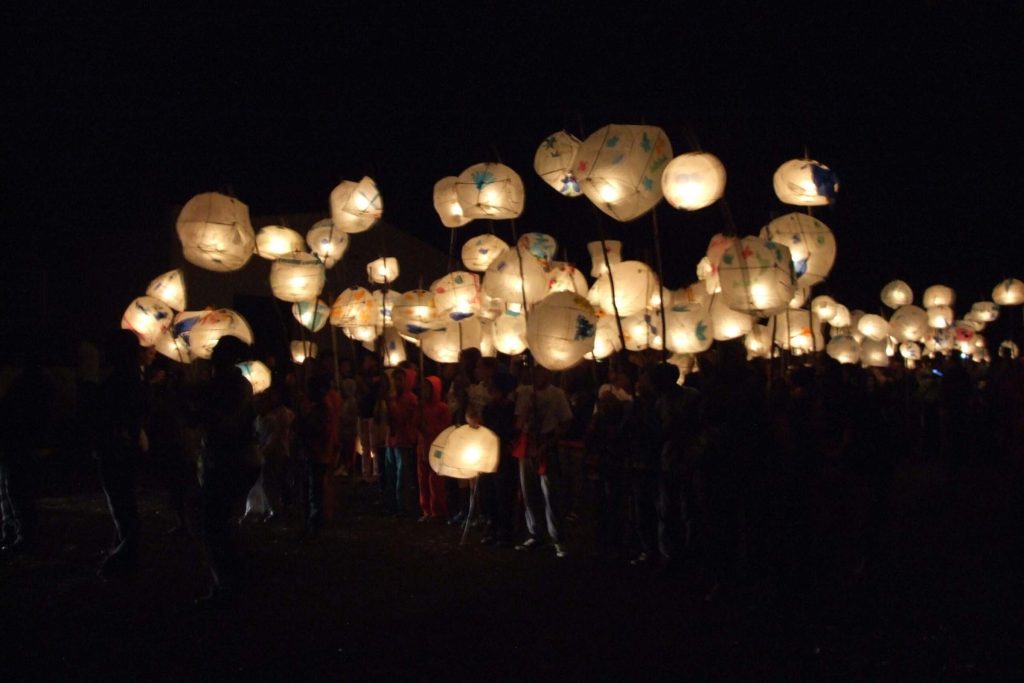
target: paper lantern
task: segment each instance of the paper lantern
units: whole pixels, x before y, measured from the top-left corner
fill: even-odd
[[[899,350],[900,354],[905,360],[916,361],[921,359],[921,349],[916,342],[909,341],[900,343]]]
[[[671,305],[694,306],[699,305],[707,308],[710,304],[711,296],[707,291],[703,283],[698,281],[688,286],[674,291],[671,300]]]
[[[949,306],[944,305],[940,306],[932,306],[928,307],[926,312],[928,317],[928,322],[930,327],[938,329],[943,329],[952,325],[954,318],[954,314],[953,309]]]
[[[493,358],[497,357],[497,350],[494,343],[494,330],[495,322],[491,319],[480,318],[480,326],[481,332],[480,349],[482,357]]]
[[[386,293],[381,290],[374,290],[372,293],[375,305],[378,310],[378,315],[379,323],[386,327],[391,327],[394,325],[393,314],[394,307],[400,300],[401,294],[393,290],[388,289]]]
[[[204,310],[198,314],[186,311],[176,316],[174,330],[182,330],[188,326],[186,339],[194,356],[203,359],[209,359],[216,345],[222,337],[233,336],[250,346],[253,342],[252,330],[245,318],[231,309]]]
[[[656,311],[648,309],[622,319],[623,336],[626,350],[635,352],[644,350],[649,348],[659,350],[663,347],[663,341],[660,316]]]
[[[714,331],[712,318],[707,308],[700,303],[692,304],[673,303],[670,307],[666,307],[665,345],[672,353],[700,353],[706,351],[711,345],[714,339]]]
[[[889,323],[889,333],[899,342],[916,342],[922,339],[928,333],[929,323],[928,313],[915,305],[905,305],[898,308],[891,317]]]
[[[349,245],[349,237],[347,233],[336,227],[331,219],[324,219],[314,224],[307,234],[306,241],[310,249],[323,263],[326,268],[332,268],[344,255]]]
[[[271,386],[272,380],[272,376],[268,367],[260,361],[256,360],[254,361],[248,361],[236,364],[242,374],[251,384],[254,395],[259,394],[266,390]]]
[[[506,308],[504,301],[495,297],[491,297],[481,290],[480,297],[480,308],[477,316],[484,320],[492,321],[505,312]]]
[[[292,310],[293,316],[303,327],[312,332],[319,332],[327,323],[330,316],[330,307],[320,299],[293,303]]]
[[[464,271],[455,271],[444,276],[433,283],[431,288],[438,317],[458,321],[474,316],[480,310],[480,280],[477,274]]]
[[[304,249],[305,243],[302,236],[291,228],[275,225],[269,225],[261,228],[256,235],[256,252],[258,256],[270,260],[276,259]]]
[[[838,305],[836,301],[827,295],[820,295],[811,300],[810,310],[824,323],[831,323],[833,319],[838,311]]]
[[[1013,340],[1004,340],[999,347],[999,356],[1007,356],[1012,360],[1016,360],[1019,355],[1019,347]]]
[[[194,359],[193,355],[184,337],[176,336],[173,332],[169,331],[161,335],[157,340],[154,346],[159,353],[172,360],[185,364],[191,363]]]
[[[454,430],[449,436],[443,451],[443,464],[454,469],[484,473],[494,473],[497,469],[500,450],[500,443],[496,433],[483,426],[474,427],[469,425],[462,425]]]
[[[435,183],[433,194],[433,202],[435,210],[444,226],[450,228],[458,228],[472,221],[471,217],[466,216],[456,193],[456,184],[459,179],[455,176],[447,176]]]
[[[699,365],[697,359],[693,354],[679,353],[675,353],[670,356],[666,362],[679,368],[679,378],[676,383],[681,386],[684,385],[687,375],[699,372]]]
[[[827,166],[817,161],[806,159],[793,159],[782,164],[776,171],[773,177],[774,190],[780,201],[786,204],[804,206],[813,206],[826,205],[833,201],[839,189],[839,183],[834,172]]]
[[[881,301],[887,306],[894,309],[913,303],[913,292],[910,286],[905,282],[901,280],[894,280],[885,285],[881,291]]]
[[[1024,303],[1024,282],[1014,278],[1007,278],[995,287],[992,292],[992,298],[995,303],[1001,306],[1006,306],[1019,305]]]
[[[439,475],[459,479],[471,479],[478,476],[478,472],[471,470],[462,470],[444,465],[444,453],[451,434],[460,427],[454,425],[446,428],[437,436],[430,446],[428,453],[428,461],[432,470]]]
[[[303,252],[296,252],[278,258],[271,264],[270,279],[271,290],[276,298],[289,302],[311,301],[319,296],[325,284],[326,275],[323,263],[314,255]]]
[[[552,262],[547,272],[547,293],[562,292],[571,292],[586,297],[589,289],[583,274],[568,262]]]
[[[857,326],[857,330],[866,337],[873,340],[878,341],[884,340],[888,338],[890,333],[890,325],[883,317],[873,314],[864,314],[858,321]]]
[[[587,247],[592,263],[591,276],[596,278],[606,273],[609,265],[613,265],[621,262],[621,255],[622,245],[621,241],[613,240],[587,242]]]
[[[407,359],[407,356],[403,340],[394,328],[385,328],[383,335],[383,342],[382,346],[383,356],[383,363],[385,368],[394,368]]]
[[[792,297],[788,303],[788,308],[793,309],[798,309],[803,307],[810,293],[810,287],[804,287],[798,285],[795,289]]]
[[[358,233],[368,230],[381,218],[383,211],[382,197],[374,181],[368,177],[363,177],[359,183],[344,180],[330,194],[331,220],[336,227],[347,233]]]
[[[344,326],[341,328],[344,335],[353,340],[358,341],[372,348],[373,343],[380,334],[383,329],[378,325],[355,325],[353,326]]]
[[[525,319],[521,312],[507,311],[494,320],[493,335],[493,344],[500,353],[513,356],[523,353],[527,347],[527,332]]]
[[[304,363],[307,358],[312,359],[316,359],[318,352],[318,345],[312,341],[294,340],[290,342],[290,351],[293,362],[300,365]]]
[[[158,299],[175,311],[185,310],[186,304],[186,293],[184,281],[184,272],[180,269],[174,269],[163,274],[151,281],[146,291],[146,295]]]
[[[809,310],[788,310],[776,315],[772,323],[775,331],[774,340],[781,348],[794,352],[807,353],[825,348],[824,338],[821,334],[818,321],[814,320]]]
[[[592,307],[584,297],[568,292],[556,292],[545,297],[531,310],[527,319],[527,343],[536,362],[548,369],[557,371],[566,369],[578,363],[585,354],[593,350],[596,331],[597,317]]]
[[[755,237],[746,237],[726,248],[718,264],[718,273],[723,298],[730,308],[759,317],[765,317],[786,309],[793,296],[796,285],[790,253],[787,247],[774,242],[765,241]]]
[[[799,286],[812,286],[824,281],[832,269],[836,256],[836,244],[834,236],[828,226],[812,216],[802,213],[792,212],[776,218],[763,228],[760,234],[761,238],[785,245],[789,250]]]
[[[434,302],[434,296],[430,291],[418,289],[402,293],[391,310],[395,327],[402,333],[417,336],[428,330],[439,329],[443,328],[445,322],[440,320]]]
[[[595,359],[600,360],[607,358],[622,349],[621,339],[618,330],[618,324],[614,315],[604,314],[598,309],[598,320],[595,333],[594,348],[590,355]]]
[[[954,346],[963,353],[970,353],[973,349],[977,331],[969,325],[963,323],[963,321],[958,321],[953,328],[953,334]]]
[[[986,323],[977,312],[972,309],[965,314],[963,320],[971,325],[978,332],[984,330]]]
[[[564,196],[571,197],[580,196],[581,192],[579,182],[573,172],[577,152],[581,144],[580,140],[565,131],[559,131],[547,137],[538,148],[534,160],[534,170],[547,184]]]
[[[767,326],[763,325],[755,324],[744,338],[744,345],[747,352],[747,356],[748,360],[755,358],[770,358],[772,355],[773,346],[771,330]]]
[[[697,274],[698,279],[704,282],[708,294],[715,294],[721,291],[719,275],[719,264],[723,255],[728,248],[737,242],[737,238],[733,236],[727,236],[720,233],[713,236],[709,242],[704,258],[698,263]]]
[[[462,249],[461,256],[463,263],[468,270],[476,272],[484,272],[497,257],[509,248],[508,244],[493,234],[484,234],[467,240]]]
[[[617,312],[620,317],[626,317],[640,312],[646,308],[652,293],[660,288],[657,276],[648,265],[639,261],[624,261],[611,266],[610,272],[599,277],[592,288],[592,299],[606,313],[613,314]],[[614,280],[614,302],[612,295],[612,280]]]
[[[661,177],[665,167],[673,156],[670,141],[659,127],[636,125],[608,125],[592,134],[581,144],[577,154],[574,171],[579,180],[581,191],[602,211],[616,220],[626,222],[633,220],[652,209],[662,197]]]
[[[711,318],[714,340],[724,341],[741,337],[745,335],[752,329],[753,319],[750,315],[731,309],[727,304],[725,297],[717,294],[712,300],[709,309],[709,314]]]
[[[176,227],[178,236],[182,244],[184,258],[198,267],[217,272],[228,272],[238,270],[245,266],[254,251],[255,237],[250,221],[248,207],[236,199],[217,193],[204,193],[192,197],[182,209],[177,219]]]
[[[984,322],[993,322],[999,318],[999,306],[993,302],[989,301],[976,302],[972,305],[971,312],[980,320]]]
[[[545,233],[535,232],[532,232],[521,235],[517,243],[521,253],[528,253],[538,260],[546,262],[551,261],[557,253],[558,244],[554,237]]]
[[[852,323],[851,318],[851,314],[848,308],[841,304],[836,304],[836,310],[830,322],[831,328],[833,330],[842,330],[850,327]]]
[[[826,348],[826,352],[830,357],[843,364],[855,364],[859,362],[861,353],[860,345],[854,337],[847,335],[839,335],[831,338]]]
[[[955,303],[955,292],[949,287],[942,285],[935,285],[926,289],[922,298],[922,304],[926,309],[935,306],[953,306]]]
[[[514,304],[523,305],[525,292],[525,303],[528,307],[543,298],[547,293],[547,274],[543,264],[527,252],[523,250],[521,259],[519,249],[509,249],[503,253],[490,264],[483,278],[483,289],[489,296],[503,300],[510,306]]]
[[[471,348],[479,348],[481,336],[481,328],[479,320],[475,317],[458,322],[451,322],[441,330],[424,332],[420,337],[421,348],[427,357],[439,363],[453,363],[458,362],[461,350]]]
[[[142,346],[154,346],[160,337],[170,329],[175,315],[171,308],[164,302],[152,296],[142,296],[133,300],[126,309],[121,319],[121,328],[130,330],[136,334]]]
[[[677,156],[664,169],[661,181],[663,194],[670,205],[677,209],[692,211],[706,207],[718,200],[723,194],[726,181],[726,172],[720,160],[712,154],[701,152],[692,152]]]
[[[375,284],[389,284],[394,282],[400,274],[398,259],[394,257],[381,257],[367,264],[367,273],[369,281]]]
[[[888,367],[889,363],[889,357],[887,349],[887,340],[880,341],[866,338],[861,343],[861,363],[866,367]]]
[[[514,170],[501,163],[486,162],[476,164],[465,169],[457,178],[455,185],[456,196],[465,216],[471,219],[486,218],[495,220],[516,218],[522,213],[524,201],[524,190],[522,180]]]
[[[936,353],[946,353],[952,350],[954,346],[955,340],[951,327],[941,329],[933,329],[930,335],[926,336],[924,341],[925,347],[929,352]]]
[[[380,324],[380,314],[379,309],[371,293],[363,287],[353,286],[343,291],[335,300],[331,307],[330,322],[334,326],[346,328],[373,326]]]

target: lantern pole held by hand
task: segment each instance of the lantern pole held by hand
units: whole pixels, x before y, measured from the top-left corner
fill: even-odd
[[[659,225],[657,217],[657,205],[652,209],[652,224],[657,270],[658,268],[658,288],[661,325],[662,347],[662,361],[666,363],[668,359],[667,338],[667,322],[665,312],[664,292],[665,288],[664,283],[664,274],[660,242]]]
[[[468,511],[463,530],[460,542],[460,547],[466,544],[468,533],[474,512],[476,499],[478,476],[470,479],[470,498]]]

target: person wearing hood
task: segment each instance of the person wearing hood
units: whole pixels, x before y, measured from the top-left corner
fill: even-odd
[[[446,492],[443,478],[431,469],[429,462],[429,453],[431,445],[440,433],[452,423],[451,413],[446,403],[441,400],[442,388],[440,377],[428,376],[422,390],[418,414],[417,425],[419,434],[417,451],[417,477],[419,488],[419,502],[422,515],[419,521],[442,520],[447,517]]]
[[[418,434],[416,421],[418,401],[412,390],[416,381],[416,374],[414,370],[397,368],[392,373],[393,392],[388,401],[388,432],[386,444],[386,470],[387,482],[384,501],[387,512],[397,514],[407,513],[415,509],[417,500],[415,471],[415,451]]]

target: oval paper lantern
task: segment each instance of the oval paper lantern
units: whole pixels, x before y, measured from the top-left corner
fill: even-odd
[[[743,336],[750,332],[754,323],[753,318],[749,315],[730,308],[722,295],[713,297],[709,309],[709,314],[711,318],[714,339],[718,341],[725,341]]]
[[[318,352],[318,345],[312,341],[294,340],[290,342],[290,351],[293,362],[300,365],[304,363],[307,358],[312,359],[316,359]]]
[[[824,323],[831,323],[838,310],[836,301],[827,295],[820,295],[811,300],[810,310]]]
[[[722,296],[729,308],[759,317],[765,317],[787,309],[796,288],[796,284],[789,249],[783,245],[753,237],[746,237],[726,248],[718,264],[718,275],[722,292]]]
[[[276,298],[289,302],[311,301],[319,296],[324,286],[326,275],[323,263],[314,255],[303,252],[296,252],[278,258],[271,264],[270,279],[271,290]]]
[[[573,172],[577,152],[581,144],[580,140],[563,130],[548,136],[537,149],[534,160],[534,170],[547,184],[564,196],[571,197],[580,196],[581,192],[579,182]]]
[[[824,281],[832,269],[836,256],[836,244],[834,236],[828,226],[812,216],[801,213],[793,212],[774,219],[761,231],[760,237],[784,245],[789,249],[798,285],[803,286],[812,286]]]
[[[402,333],[417,336],[429,330],[444,328],[444,322],[440,321],[434,302],[434,296],[430,291],[417,289],[403,293],[395,302],[392,309],[392,315],[395,327]]]
[[[254,251],[255,235],[250,222],[248,207],[238,200],[218,193],[203,193],[195,196],[186,203],[177,218],[176,229],[183,248],[183,255],[190,263],[205,269],[217,272],[228,272],[238,270],[245,266]]]
[[[773,324],[775,332],[774,340],[781,348],[796,352],[807,353],[825,348],[825,344],[818,325],[808,310],[788,310],[778,314],[774,318]]]
[[[458,228],[472,221],[472,218],[466,216],[457,196],[456,185],[458,178],[454,176],[447,176],[435,183],[433,194],[433,202],[435,210],[444,226],[450,228]]]
[[[462,425],[454,430],[449,436],[443,452],[443,464],[454,469],[484,473],[492,473],[497,470],[500,448],[500,443],[496,434],[485,427],[479,426]]]
[[[522,180],[514,170],[502,163],[486,162],[467,167],[458,177],[455,183],[456,196],[465,216],[471,219],[483,218],[494,219],[515,219],[522,213],[524,201],[524,190]]]
[[[558,247],[557,241],[550,235],[538,232],[526,233],[520,237],[517,243],[522,253],[528,253],[538,260],[545,262],[551,261],[555,257]]]
[[[373,179],[364,176],[359,182],[343,181],[332,192],[330,196],[331,220],[336,227],[347,233],[358,233],[368,230],[381,218],[383,211],[382,197]]]
[[[521,354],[527,349],[527,332],[525,318],[519,311],[507,311],[494,320],[493,337],[493,342],[496,349],[501,353],[513,356]]]
[[[591,135],[581,144],[577,154],[574,171],[579,180],[581,191],[602,211],[616,220],[626,222],[633,220],[652,209],[662,197],[661,177],[665,167],[673,156],[670,142],[662,129],[654,126],[612,124],[604,127]]]
[[[993,302],[986,301],[977,302],[972,305],[971,311],[977,319],[987,323],[996,321],[999,316],[999,306]]]
[[[130,330],[136,334],[139,339],[140,345],[148,347],[156,344],[159,338],[170,330],[175,315],[171,308],[164,302],[152,296],[142,296],[132,301],[126,309],[121,319],[121,328]]]
[[[259,394],[266,390],[271,386],[272,380],[272,376],[268,367],[260,361],[256,360],[254,361],[248,361],[236,364],[242,374],[251,384],[254,395]]]
[[[386,293],[381,290],[374,290],[372,293],[374,303],[378,310],[378,317],[381,324],[385,327],[391,327],[394,325],[393,316],[393,311],[396,304],[400,300],[401,294],[393,290],[388,289]]]
[[[256,252],[260,257],[270,260],[276,259],[304,249],[305,243],[301,235],[293,229],[276,225],[269,225],[261,228],[256,236]]]
[[[190,317],[195,313],[183,312],[175,319],[175,328],[179,329],[179,320],[183,325],[191,325],[187,337],[189,347],[196,358],[209,359],[216,345],[223,336],[235,336],[244,343],[250,345],[254,342],[251,328],[246,320],[238,313],[230,309],[217,309],[200,312],[193,321]]]
[[[367,264],[367,274],[370,281],[375,284],[389,284],[394,282],[397,278],[400,272],[398,259],[394,257],[381,257]]]
[[[954,314],[953,309],[949,306],[944,305],[940,306],[931,306],[927,308],[928,323],[930,327],[937,329],[943,329],[951,326],[954,320]]]
[[[924,338],[929,328],[929,320],[926,311],[914,305],[905,305],[898,308],[891,317],[889,323],[890,334],[899,342],[916,342]]]
[[[739,240],[734,236],[727,236],[720,233],[713,236],[709,242],[705,257],[698,265],[697,272],[698,279],[702,280],[705,284],[706,289],[709,294],[715,294],[721,291],[719,273],[719,267],[721,259],[726,250]]]
[[[558,371],[571,367],[580,361],[585,354],[593,350],[596,331],[597,317],[592,307],[584,297],[568,292],[557,292],[547,296],[531,310],[527,319],[527,342],[536,362],[548,369]]]
[[[293,303],[292,310],[293,316],[303,327],[312,332],[317,332],[324,328],[328,321],[330,316],[330,307],[320,299]]]
[[[613,265],[621,262],[622,242],[615,240],[605,240],[588,242],[587,247],[592,263],[591,276],[596,278],[606,273],[609,265]]]
[[[431,288],[438,317],[442,319],[446,318],[457,321],[471,317],[478,313],[480,308],[480,277],[474,273],[462,271],[455,271],[444,276],[433,283]]]
[[[439,363],[454,363],[458,362],[461,350],[471,348],[479,348],[481,337],[481,328],[479,320],[475,317],[459,322],[451,322],[442,330],[425,332],[420,337],[422,350],[427,357]]]
[[[599,277],[593,286],[589,296],[603,312],[613,315],[617,313],[621,317],[626,317],[643,311],[647,306],[653,292],[658,291],[660,287],[657,276],[647,264],[639,261],[624,261],[611,266],[610,272]],[[612,285],[614,285],[614,301],[612,294]]]
[[[826,348],[826,353],[832,358],[843,364],[855,364],[859,362],[860,358],[860,345],[854,337],[847,335],[839,335],[832,338],[829,342]]]
[[[676,353],[686,353],[690,354],[704,352],[709,348],[714,340],[714,326],[709,311],[701,304],[690,304],[674,303],[665,310],[666,321],[665,330],[665,344],[669,351]]]
[[[146,291],[146,295],[158,299],[175,311],[185,310],[186,304],[186,293],[184,281],[184,272],[180,269],[174,269],[163,274],[151,281]]]
[[[394,368],[407,359],[404,343],[399,334],[394,328],[385,328],[383,336],[383,342],[382,347],[384,368]]]
[[[582,273],[569,263],[556,261],[551,263],[547,273],[547,293],[562,292],[569,292],[586,296],[589,289]]]
[[[483,279],[483,290],[490,296],[505,301],[507,306],[517,305],[521,306],[525,303],[528,307],[547,295],[547,274],[542,263],[524,250],[521,260],[518,249],[509,249],[497,257],[487,269]]]
[[[926,309],[935,306],[953,306],[955,303],[955,293],[950,287],[942,285],[933,285],[925,290],[922,299],[922,304]]]
[[[194,359],[187,342],[183,337],[175,335],[170,331],[160,336],[156,342],[155,347],[158,352],[166,357],[178,362],[185,364],[191,363]]]
[[[913,303],[913,292],[910,286],[905,282],[901,280],[894,280],[885,285],[881,292],[881,301],[887,306],[894,309]]]
[[[1024,303],[1024,282],[1018,279],[1012,278],[1007,278],[995,287],[992,292],[992,298],[995,303],[1001,306],[1006,306],[1019,305]]]
[[[877,341],[866,337],[861,343],[861,363],[866,367],[887,367],[889,364],[889,357],[887,351],[887,341]]]
[[[772,354],[772,337],[770,328],[764,325],[754,325],[751,330],[744,338],[744,344],[747,351],[748,359],[755,358],[770,358]]]
[[[848,328],[852,325],[852,318],[851,313],[848,308],[844,305],[837,303],[835,312],[832,318],[829,322],[832,330],[842,330]]]
[[[622,349],[621,339],[618,330],[618,324],[614,315],[604,314],[598,310],[598,320],[595,335],[594,348],[590,355],[599,360],[607,358]]]
[[[428,453],[428,461],[432,470],[439,475],[459,479],[471,479],[479,475],[476,471],[468,470],[462,470],[444,465],[444,453],[449,439],[451,435],[458,427],[454,425],[446,428],[439,434],[431,444]]]
[[[467,240],[462,249],[461,258],[466,268],[471,271],[478,272],[484,272],[497,257],[509,248],[508,244],[493,234],[484,234]]]
[[[661,182],[663,194],[670,205],[677,209],[692,211],[706,207],[718,200],[723,194],[726,181],[726,172],[720,160],[712,154],[701,152],[692,152],[677,156],[664,169]]]
[[[306,241],[310,249],[323,263],[326,268],[332,268],[344,255],[349,245],[349,237],[347,233],[336,227],[331,219],[324,219],[314,224],[307,234]]]
[[[811,159],[793,159],[782,164],[776,171],[773,177],[773,184],[775,192],[780,201],[786,204],[804,206],[826,205],[833,201],[839,189],[839,184],[835,174],[829,167]]]
[[[336,327],[348,328],[374,326],[379,324],[379,309],[371,293],[363,287],[353,286],[343,291],[335,300],[331,308],[330,323]]]
[[[890,333],[890,325],[883,317],[873,314],[864,314],[858,321],[857,326],[857,330],[867,338],[877,341],[881,341],[887,339]]]

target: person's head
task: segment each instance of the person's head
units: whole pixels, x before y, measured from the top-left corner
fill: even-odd
[[[660,394],[667,392],[677,385],[680,374],[679,368],[674,365],[667,363],[659,363],[650,368],[650,380],[656,392]]]
[[[516,380],[511,374],[499,372],[494,374],[491,379],[488,387],[490,395],[492,401],[500,401],[506,399],[515,389],[517,384]]]
[[[357,382],[350,377],[347,377],[342,380],[340,389],[342,394],[345,398],[353,398],[356,396],[357,388]]]
[[[391,374],[392,383],[395,393],[399,395],[405,392],[407,380],[406,373],[402,370],[396,368]]]
[[[432,403],[440,400],[441,394],[441,379],[436,376],[432,375],[426,377],[422,390],[422,400],[427,403]]]
[[[215,373],[222,372],[231,368],[237,363],[243,360],[243,356],[247,354],[249,349],[248,345],[235,336],[224,336],[219,339],[213,350],[211,357],[211,363]]]

